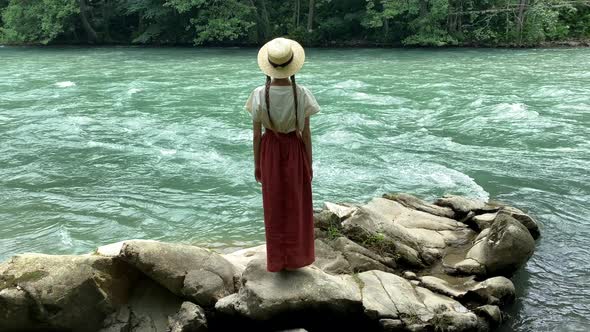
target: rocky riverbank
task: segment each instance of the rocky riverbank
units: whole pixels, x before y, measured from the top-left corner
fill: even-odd
[[[224,254],[202,247],[148,240],[129,240],[99,247],[95,252],[84,255],[49,255],[29,253],[14,256],[0,264],[0,331],[26,330],[127,332],[144,331],[217,331],[236,330],[276,331],[299,328],[309,331],[339,330],[350,331],[491,331],[502,322],[502,308],[514,300],[515,290],[510,278],[533,254],[539,229],[535,220],[519,209],[497,202],[482,202],[459,196],[445,196],[430,204],[408,194],[386,194],[363,205],[325,203],[324,209],[315,213],[315,240],[316,262],[298,271],[267,272],[265,244]]]

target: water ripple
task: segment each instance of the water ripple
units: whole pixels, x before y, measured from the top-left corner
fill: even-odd
[[[260,187],[253,178],[251,119],[242,107],[251,89],[265,83],[255,61],[257,49],[218,49],[54,48],[46,49],[2,47],[0,55],[0,179],[0,259],[26,251],[60,254],[89,252],[99,245],[129,238],[147,238],[209,246],[221,252],[264,243],[264,228]],[[361,203],[384,192],[410,192],[430,200],[447,192],[503,201],[529,211],[539,222],[542,232],[535,255],[513,278],[519,294],[501,331],[586,331],[590,323],[590,220],[588,171],[590,167],[590,78],[586,65],[589,52],[584,49],[534,50],[442,50],[436,51],[364,49],[351,50],[311,49],[297,81],[313,90],[323,110],[312,118],[314,150],[313,204],[317,209],[325,201]]]

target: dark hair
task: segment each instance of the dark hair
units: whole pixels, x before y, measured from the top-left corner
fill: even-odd
[[[296,130],[299,130],[298,123],[298,106],[297,89],[296,85],[295,74],[290,77],[291,80],[293,91],[295,111],[295,122]],[[270,114],[269,92],[270,88],[271,81],[271,77],[267,75],[266,77],[265,90],[265,99],[267,111],[268,116],[271,127],[274,127]]]

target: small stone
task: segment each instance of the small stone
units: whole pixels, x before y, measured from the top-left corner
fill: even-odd
[[[411,271],[404,271],[402,275],[403,275],[403,277],[409,280],[417,280],[418,277],[417,277],[416,273],[415,273]]]
[[[454,269],[457,271],[462,274],[475,275],[484,275],[486,274],[485,267],[477,261],[473,259],[465,259],[461,261],[454,265]]]
[[[490,323],[490,327],[494,328],[498,326],[502,323],[502,314],[498,306],[492,305],[484,305],[473,309],[474,313],[481,317],[483,317]]]
[[[473,222],[478,226],[479,230],[484,230],[490,227],[494,221],[497,215],[497,213],[487,213],[483,214],[477,215],[472,218]]]
[[[178,312],[168,318],[168,332],[206,332],[208,329],[205,312],[201,307],[191,302],[185,301],[182,304]]]
[[[348,217],[357,210],[357,208],[352,206],[349,206],[341,205],[329,202],[324,202],[324,206],[326,210],[330,211],[336,215],[341,219],[344,219]]]

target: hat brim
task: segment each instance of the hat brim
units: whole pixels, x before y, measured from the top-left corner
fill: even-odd
[[[293,53],[293,60],[287,66],[283,67],[274,67],[269,63],[267,49],[268,43],[267,43],[261,47],[258,53],[258,64],[261,70],[267,75],[274,78],[285,78],[289,77],[293,75],[300,70],[304,63],[305,57],[305,53],[303,47],[297,42],[293,40],[290,40]]]

